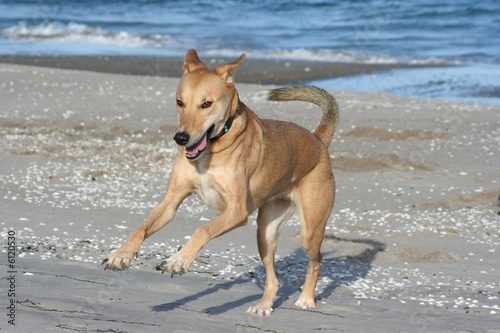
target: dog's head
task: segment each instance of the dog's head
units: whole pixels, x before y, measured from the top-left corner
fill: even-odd
[[[236,111],[238,103],[238,97],[234,87],[233,75],[236,70],[245,59],[244,53],[235,62],[219,66],[212,70],[208,70],[206,66],[201,62],[196,51],[192,49],[187,52],[184,60],[183,75],[178,88],[176,97],[177,109],[179,113],[179,122],[174,139],[178,145],[185,147],[185,155],[190,161],[198,158],[207,150],[210,140],[220,135],[224,130],[225,125]]]

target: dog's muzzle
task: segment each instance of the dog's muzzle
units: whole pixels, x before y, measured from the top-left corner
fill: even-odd
[[[194,160],[200,157],[204,153],[208,146],[210,139],[210,137],[216,125],[212,125],[203,135],[197,142],[190,146],[185,148],[185,153],[186,157],[190,160]],[[174,137],[174,141],[180,146],[186,146],[190,139],[190,135],[185,132],[177,132]]]

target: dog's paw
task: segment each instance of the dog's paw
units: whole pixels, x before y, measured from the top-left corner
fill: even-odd
[[[317,308],[316,307],[314,299],[306,299],[302,297],[298,297],[300,298],[295,302],[295,306],[296,306],[303,309]]]
[[[247,313],[252,314],[257,316],[262,317],[270,316],[273,311],[274,310],[270,307],[263,307],[258,305],[256,306],[250,306],[246,312]]]
[[[176,253],[176,254],[169,258],[161,265],[163,272],[170,272],[172,277],[176,274],[181,275],[187,273],[190,266],[193,260],[186,257],[180,252]]]
[[[123,251],[118,250],[117,252],[110,254],[104,261],[103,259],[102,265],[104,265],[104,269],[115,270],[125,270],[129,268],[133,258],[134,254],[134,253]]]

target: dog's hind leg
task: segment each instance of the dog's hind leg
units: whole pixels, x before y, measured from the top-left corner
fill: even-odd
[[[255,306],[251,306],[246,312],[261,316],[269,316],[272,311],[272,306],[276,296],[279,287],[279,283],[275,268],[275,256],[279,235],[285,223],[294,213],[294,207],[290,200],[286,199],[275,199],[261,206],[258,213],[257,222],[258,226],[257,237],[259,253],[266,273],[266,277],[264,289],[264,293],[259,303]]]
[[[307,271],[301,294],[295,305],[302,308],[315,308],[314,294],[317,281],[319,276],[322,257],[321,252],[321,245],[323,240],[325,228],[327,222],[333,205],[335,194],[335,182],[332,174],[331,178],[308,177],[304,179],[298,189],[296,197],[297,210],[301,221],[303,246],[309,258]]]

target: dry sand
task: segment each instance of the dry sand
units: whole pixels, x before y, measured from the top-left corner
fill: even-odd
[[[173,101],[178,79],[172,78],[124,75],[0,64],[0,213],[2,252],[0,271],[1,327],[3,332],[431,332],[500,332],[500,219],[497,198],[500,193],[500,106],[404,98],[379,92],[357,93],[333,91],[341,107],[341,126],[330,148],[338,186],[336,202],[323,245],[324,261],[317,289],[317,310],[304,310],[293,307],[304,275],[307,259],[301,248],[298,219],[293,217],[281,236],[277,264],[281,285],[271,318],[255,318],[244,311],[261,297],[264,276],[256,248],[254,216],[248,225],[211,242],[201,253],[188,274],[173,279],[155,270],[157,265],[186,241],[196,227],[214,217],[196,198],[187,198],[173,222],[146,241],[131,269],[124,272],[104,271],[100,264],[109,252],[117,248],[163,196],[176,149],[170,137],[177,119]],[[262,98],[269,86],[237,84],[241,99],[262,117],[290,120],[312,129],[320,119],[320,110],[302,103],[269,103]],[[16,256],[13,268],[8,265],[8,232],[15,233]],[[9,324],[9,301],[15,300],[15,326]],[[16,296],[8,296],[13,285]]]

